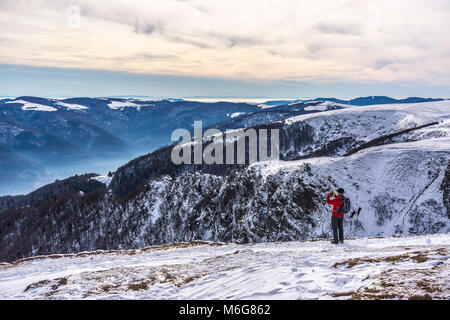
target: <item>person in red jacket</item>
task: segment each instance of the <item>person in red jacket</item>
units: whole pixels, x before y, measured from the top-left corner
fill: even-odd
[[[343,222],[343,214],[338,212],[339,208],[342,206],[342,202],[344,191],[344,189],[340,188],[337,190],[337,194],[334,194],[333,199],[331,199],[331,193],[327,194],[326,202],[328,205],[332,205],[332,217],[331,222],[333,233],[333,239],[332,244],[344,243]],[[339,241],[338,240],[338,230],[339,232]]]

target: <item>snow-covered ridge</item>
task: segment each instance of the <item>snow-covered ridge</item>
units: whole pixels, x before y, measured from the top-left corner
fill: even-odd
[[[74,110],[75,111],[82,110],[86,110],[91,109],[87,106],[82,104],[64,102],[65,98],[47,98],[49,103],[54,104],[51,106],[33,102],[31,102],[21,99],[13,99],[9,101],[3,102],[6,104],[22,104],[21,109],[25,111],[58,111],[58,109]],[[174,99],[126,99],[122,101],[116,101],[109,98],[96,98],[97,100],[108,101],[107,108],[115,110],[123,110],[126,108],[135,108],[140,111],[141,107],[148,106],[154,106],[154,104],[143,102],[150,102],[163,101],[174,102]]]
[[[130,251],[89,252],[71,255],[43,257],[14,264],[0,264],[0,298],[5,299],[307,299],[398,299],[421,298],[450,299],[450,267],[448,263],[450,234],[439,234],[426,236],[352,239],[341,245],[332,245],[329,241],[268,243],[246,245],[196,242],[160,246]]]
[[[301,115],[279,121],[283,126],[305,127],[310,128],[311,135],[309,139],[313,141],[313,150],[319,150],[334,141],[343,141],[350,139],[349,145],[345,147],[346,149],[356,142],[359,147],[375,139],[414,128],[392,140],[397,142],[421,140],[450,136],[450,101],[434,102],[409,104],[377,105],[362,107],[348,107],[341,109]],[[309,151],[309,146],[295,149],[294,144],[285,152],[305,156]],[[419,129],[413,129],[424,125],[431,125]],[[347,152],[342,151],[342,155]]]
[[[89,108],[83,105],[77,104],[73,104],[61,102],[56,102],[57,105],[60,106],[64,107],[71,110],[84,110],[89,109]]]
[[[90,179],[95,180],[96,180],[106,185],[106,187],[109,187],[109,185],[113,177],[114,176],[97,176]]]
[[[447,137],[437,138],[410,142],[396,143],[369,148],[361,151],[347,158],[335,157],[323,157],[313,158],[291,161],[273,161],[257,162],[250,165],[249,168],[258,168],[263,175],[266,176],[275,174],[282,170],[295,170],[306,164],[313,165],[320,165],[327,166],[333,163],[339,163],[338,166],[343,162],[353,162],[357,159],[367,159],[374,156],[379,153],[386,157],[386,161],[403,153],[413,152],[412,151],[425,153],[430,152],[443,152],[448,155],[450,161],[450,136]]]
[[[115,110],[121,109],[122,110],[125,108],[130,108],[128,107],[137,108],[139,111],[142,106],[142,105],[129,101],[111,101],[108,105],[109,108]]]
[[[27,111],[35,111],[48,112],[52,112],[57,111],[57,109],[53,107],[45,105],[34,103],[29,102],[24,100],[12,100],[14,101],[9,101],[5,103],[8,104],[22,104],[22,105],[21,109]]]
[[[335,117],[342,121],[363,114],[371,115],[375,117],[394,117],[398,122],[400,118],[404,119],[405,124],[417,121],[417,124],[423,124],[435,121],[441,121],[450,119],[450,100],[445,100],[444,101],[404,104],[389,104],[365,106],[353,106],[343,105],[345,108],[337,110],[326,111],[319,114],[314,113],[297,116],[283,121],[291,123],[317,118],[320,120],[326,120],[325,117]]]

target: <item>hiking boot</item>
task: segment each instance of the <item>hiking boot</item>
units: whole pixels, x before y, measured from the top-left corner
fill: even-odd
[[[331,241],[332,244],[339,244],[339,242]]]
[[[344,240],[342,240],[338,241],[342,244],[344,243]]]

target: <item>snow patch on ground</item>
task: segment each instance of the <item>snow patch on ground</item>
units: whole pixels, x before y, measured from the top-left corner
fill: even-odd
[[[378,153],[378,157],[383,158],[386,163],[390,163],[396,158],[410,151],[423,152],[443,152],[447,153],[450,161],[450,137],[443,137],[416,141],[391,144],[374,147],[362,150],[348,157],[326,157],[310,158],[292,161],[275,160],[260,162],[256,162],[250,165],[248,168],[259,167],[263,176],[273,175],[282,170],[295,170],[306,164],[314,166],[320,166],[329,167],[328,171],[332,171],[333,166],[343,166],[352,162],[358,162],[359,164],[363,161],[367,161],[368,166],[372,163],[371,159],[375,158],[375,154]]]
[[[8,104],[14,103],[18,104],[22,104],[22,105],[21,109],[27,111],[35,111],[48,112],[52,112],[57,111],[57,109],[53,107],[45,105],[35,103],[31,103],[27,101],[23,100],[15,100],[13,101],[9,101],[5,103]]]
[[[450,266],[448,262],[450,245],[450,234],[437,234],[428,236],[351,239],[340,245],[334,245],[328,240],[297,242],[249,244],[245,245],[201,242],[184,243],[151,247],[140,250],[118,251],[100,251],[35,258],[10,264],[0,264],[0,298],[5,299],[407,299],[417,297],[430,297],[436,299],[450,299]]]
[[[108,105],[109,108],[115,110],[122,110],[125,108],[130,107],[137,108],[139,111],[142,105],[138,104],[128,101],[111,101]]]
[[[56,104],[60,106],[64,107],[71,110],[84,110],[89,109],[89,108],[83,105],[75,104],[66,103],[62,102],[57,102]]]
[[[148,183],[148,188],[155,191],[154,197],[146,199],[146,204],[148,211],[149,209],[151,223],[153,224],[159,219],[161,215],[160,211],[160,207],[165,204],[163,199],[167,192],[168,184],[171,180],[171,176],[164,176],[159,180],[153,180]]]
[[[305,185],[312,185],[315,189],[319,186],[325,191],[336,190],[338,186],[344,188],[345,193],[352,203],[352,211],[361,208],[361,213],[356,226],[356,218],[351,219],[347,216],[344,220],[345,229],[353,236],[361,236],[376,235],[388,236],[398,233],[423,233],[448,232],[448,218],[442,206],[443,191],[441,187],[447,164],[450,160],[450,137],[411,142],[399,143],[369,148],[347,157],[325,157],[305,159],[293,161],[269,161],[252,164],[247,170],[255,170],[265,179],[276,174],[281,181],[288,181],[294,177],[299,177]],[[328,228],[329,220],[328,214],[329,208],[325,206],[318,212],[325,212],[315,222],[318,232],[323,228]],[[310,175],[304,173],[310,171]]]
[[[288,123],[292,123],[317,118],[321,123],[328,117],[332,117],[341,121],[345,126],[345,119],[355,119],[358,115],[371,116],[375,118],[386,118],[386,123],[392,116],[392,120],[400,124],[401,129],[413,123],[419,125],[436,121],[442,121],[450,119],[450,100],[443,101],[406,104],[392,104],[382,105],[360,106],[347,106],[343,109],[327,111],[319,114],[315,113],[296,116],[285,120]],[[379,124],[379,119],[375,121]]]
[[[245,112],[235,112],[231,114],[230,117],[233,118],[237,117],[241,115],[245,114]]]
[[[97,176],[92,178],[90,178],[96,180],[106,185],[106,187],[109,187],[109,185],[113,177],[114,176],[108,177],[110,176]]]

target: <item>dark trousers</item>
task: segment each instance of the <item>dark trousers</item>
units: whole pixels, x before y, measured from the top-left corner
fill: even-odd
[[[338,230],[339,232],[339,240],[343,242],[344,241],[343,224],[343,217],[338,217],[332,216],[331,222],[333,233],[333,237],[334,243],[338,243]]]

